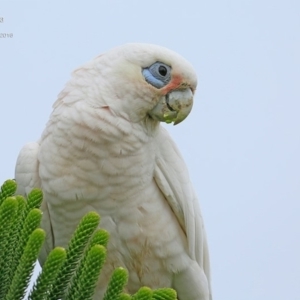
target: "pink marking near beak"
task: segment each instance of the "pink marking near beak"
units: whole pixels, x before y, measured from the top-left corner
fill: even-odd
[[[169,84],[162,89],[162,94],[165,95],[169,93],[170,91],[174,90],[179,87],[182,83],[182,77],[179,75],[174,75],[173,78]]]

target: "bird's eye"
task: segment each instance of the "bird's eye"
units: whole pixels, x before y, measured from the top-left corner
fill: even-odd
[[[170,82],[171,78],[171,67],[161,62],[157,62],[146,68],[142,69],[142,73],[146,81],[150,84],[157,88],[161,88],[163,87]]]
[[[161,67],[160,65],[158,70],[160,75],[162,76],[166,76],[167,74],[167,68],[165,66],[161,65]]]

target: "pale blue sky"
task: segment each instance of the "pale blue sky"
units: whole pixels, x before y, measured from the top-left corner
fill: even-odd
[[[193,64],[199,77],[199,84],[192,113],[187,120],[177,126],[167,126],[184,157],[200,200],[208,235],[211,257],[214,300],[300,300],[300,158],[300,4],[299,0],[271,1],[266,0],[166,1],[86,1],[82,3],[67,1],[1,1],[0,3],[0,16],[5,19],[0,25],[0,33],[13,33],[13,38],[0,38],[0,90],[1,112],[0,122],[1,154],[0,182],[14,177],[14,166],[19,151],[26,142],[38,139],[48,119],[52,104],[68,79],[72,70],[102,52],[126,42],[148,42],[165,46],[180,53]]]

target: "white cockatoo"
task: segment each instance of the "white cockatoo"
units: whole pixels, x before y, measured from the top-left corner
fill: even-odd
[[[53,112],[39,141],[25,145],[21,151],[17,160],[15,177],[18,185],[18,194],[26,194],[34,187],[42,188],[44,194],[42,226],[48,235],[40,259],[42,265],[50,250],[57,246],[65,247],[83,215],[90,211],[97,211],[101,217],[100,227],[106,229],[110,234],[107,260],[102,270],[96,290],[95,299],[102,299],[112,271],[121,266],[129,271],[128,293],[134,293],[142,286],[148,286],[152,288],[171,287],[177,291],[179,300],[211,300],[209,256],[205,231],[198,201],[192,186],[186,166],[175,144],[160,122],[177,124],[184,120],[192,109],[193,97],[197,83],[196,75],[190,63],[179,55],[165,48],[156,45],[132,43],[117,47],[101,55],[74,71],[71,78],[53,105]]]

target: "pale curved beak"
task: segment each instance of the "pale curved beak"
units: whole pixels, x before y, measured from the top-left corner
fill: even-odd
[[[178,124],[184,120],[189,114],[192,108],[193,104],[193,94],[190,88],[180,90],[175,90],[169,93],[165,96],[160,99],[158,103],[149,113],[152,118],[159,121],[170,123],[174,122],[174,125]]]

